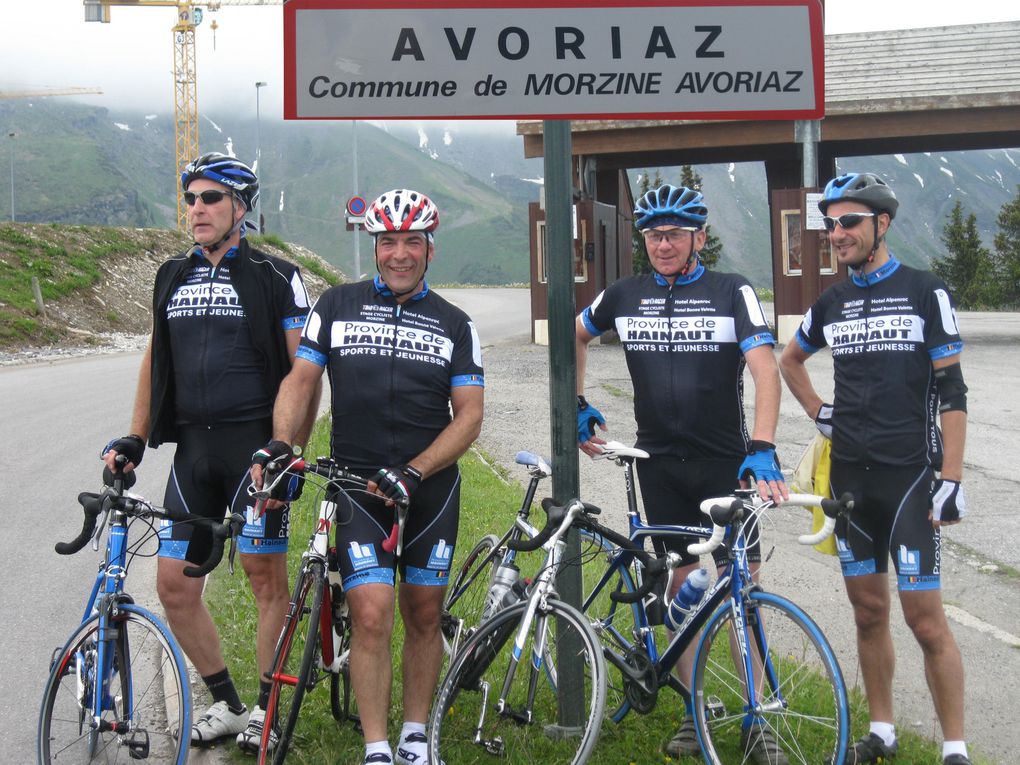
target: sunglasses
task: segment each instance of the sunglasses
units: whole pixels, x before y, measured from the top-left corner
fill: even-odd
[[[682,227],[666,230],[646,229],[641,232],[646,242],[657,245],[664,240],[668,241],[670,245],[675,245],[686,239],[689,233],[699,230],[692,227]]]
[[[200,198],[204,205],[208,206],[218,204],[223,198],[232,196],[231,192],[218,190],[208,190],[197,193],[186,191],[183,194],[184,200],[187,206],[191,207],[195,205],[196,201]]]
[[[837,223],[845,230],[849,230],[856,227],[866,218],[872,218],[876,215],[873,211],[866,213],[848,213],[835,218],[827,216],[823,216],[822,220],[825,228],[828,232],[834,231]]]

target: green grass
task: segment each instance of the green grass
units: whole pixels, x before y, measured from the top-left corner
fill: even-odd
[[[474,450],[460,460],[463,477],[461,522],[454,569],[483,534],[504,532],[523,498],[523,489],[516,479],[523,477],[523,471],[506,470]],[[222,565],[212,576],[207,593],[220,634],[227,662],[244,699],[250,702],[258,691],[254,657],[255,631],[255,605],[241,571],[231,577]],[[660,753],[662,746],[674,733],[683,715],[678,696],[665,688],[660,694],[656,708],[648,715],[629,714],[620,724],[605,721],[596,751],[590,762],[594,765],[617,765],[678,762]],[[330,715],[328,683],[310,690],[303,704],[294,748],[286,760],[295,763],[328,763],[360,765],[364,741],[349,722],[339,726]],[[307,543],[316,513],[312,492],[307,491],[292,512],[290,564],[292,578]],[[941,761],[937,746],[901,726],[899,762],[915,765],[938,765]],[[402,722],[400,666],[395,667],[389,727],[391,741],[395,740]],[[866,708],[859,692],[852,692],[853,740],[867,732]],[[308,454],[325,454],[328,449],[328,431],[320,420],[309,445]],[[403,633],[399,618],[394,633],[394,656],[399,657]],[[232,759],[239,763],[251,761],[229,746]],[[681,765],[699,763],[701,758],[682,758]],[[988,763],[980,757],[975,763]],[[848,626],[851,617],[847,607]]]

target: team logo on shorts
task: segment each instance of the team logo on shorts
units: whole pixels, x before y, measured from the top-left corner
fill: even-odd
[[[447,545],[444,539],[440,539],[438,543],[433,546],[428,563],[428,568],[431,569],[445,570],[449,569],[452,559],[453,547]]]
[[[246,517],[246,525],[260,527],[263,525],[263,513],[257,514],[254,506],[248,506],[245,511]]]
[[[359,571],[378,566],[378,561],[373,544],[363,545],[354,540],[349,544],[348,554],[354,570]]]
[[[902,576],[920,575],[920,556],[918,550],[908,550],[904,545],[900,545],[898,553],[898,573]]]

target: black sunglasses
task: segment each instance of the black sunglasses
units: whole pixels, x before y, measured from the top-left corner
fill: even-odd
[[[857,226],[866,218],[876,217],[874,212],[866,213],[848,213],[835,218],[827,216],[823,216],[822,220],[826,230],[830,232],[834,231],[837,223],[845,230],[851,229]]]
[[[187,206],[194,206],[199,197],[205,206],[215,205],[220,202],[223,198],[232,196],[231,192],[218,190],[208,190],[197,193],[186,191],[183,194],[184,199]]]

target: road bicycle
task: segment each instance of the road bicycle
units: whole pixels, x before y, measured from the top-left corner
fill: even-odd
[[[837,516],[853,507],[850,495],[835,500],[799,493],[780,503],[760,499],[756,490],[737,490],[729,497],[705,500],[700,507],[713,521],[710,539],[706,528],[644,524],[639,516],[633,481],[634,462],[648,453],[612,443],[605,456],[623,466],[627,482],[629,534],[625,536],[606,528],[592,529],[604,539],[605,571],[586,591],[583,607],[602,643],[607,663],[616,668],[609,681],[609,717],[618,723],[632,710],[646,714],[655,707],[660,689],[667,686],[679,694],[693,712],[697,735],[707,763],[744,763],[767,730],[791,763],[843,763],[848,739],[849,717],[845,685],[839,665],[823,633],[803,610],[785,597],[766,592],[751,571],[746,552],[754,540],[761,541],[761,527],[767,512],[778,506],[822,507],[827,521],[816,534],[799,536],[800,544],[814,545],[831,534]],[[655,625],[661,624],[670,589],[660,576],[650,579],[640,563],[646,538],[670,536],[686,539],[690,553],[704,556],[718,550],[718,578],[660,651],[657,644]],[[672,671],[689,646],[696,646],[690,690]]]
[[[213,523],[214,546],[210,557],[202,566],[185,568],[189,576],[204,576],[220,562],[225,539],[234,537],[243,525],[243,516],[231,515],[223,523],[197,519],[186,512],[159,507],[127,491],[135,481],[134,473],[111,473],[107,469],[101,493],[84,492],[77,496],[85,515],[82,531],[72,542],[55,544],[56,553],[68,555],[81,551],[90,540],[96,551],[106,531],[106,549],[84,610],[80,625],[63,646],[54,652],[39,719],[37,745],[40,765],[67,763],[119,763],[138,760],[183,765],[187,760],[191,726],[190,686],[183,654],[166,623],[133,600],[124,587],[132,562],[158,533],[153,520]],[[129,532],[138,520],[145,529],[138,542],[129,542]]]
[[[304,474],[308,483],[311,475],[319,477],[319,514],[297,575],[284,625],[276,648],[270,674],[271,686],[258,754],[258,764],[283,763],[292,745],[301,706],[307,693],[328,678],[330,687],[330,704],[333,717],[339,722],[351,721],[357,728],[360,724],[351,684],[349,665],[351,622],[348,605],[341,583],[337,554],[331,536],[332,527],[342,522],[341,506],[348,507],[351,492],[367,492],[368,479],[354,473],[327,457],[321,457],[314,463],[298,459],[274,470],[268,464],[265,487],[249,492],[259,499],[269,498],[274,486],[286,476]],[[406,502],[396,504],[396,521],[383,547],[399,557],[403,544],[402,535],[407,506]]]
[[[444,599],[444,608],[441,618],[444,647],[449,656],[453,656],[465,637],[496,609],[500,607],[501,592],[493,591],[495,572],[501,567],[515,571],[516,563],[516,551],[506,545],[510,539],[519,539],[524,532],[515,522],[501,537],[491,534],[484,535],[472,548],[452,577]],[[527,451],[519,451],[515,457],[515,462],[525,467],[530,479],[517,514],[524,522],[528,520],[537,489],[542,480],[552,475],[552,467],[544,458]]]
[[[545,501],[550,523],[541,532],[529,523],[525,512],[518,512],[514,527],[521,532],[504,536],[506,548],[517,553],[545,548],[545,560],[526,591],[510,589],[523,597],[515,603],[507,603],[475,629],[466,633],[438,690],[429,721],[429,762],[475,762],[485,754],[515,763],[546,762],[561,764],[586,762],[597,742],[605,707],[605,663],[599,643],[585,615],[557,598],[554,580],[563,560],[565,536],[579,516],[598,509],[576,502],[561,508],[552,507]]]

